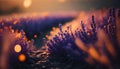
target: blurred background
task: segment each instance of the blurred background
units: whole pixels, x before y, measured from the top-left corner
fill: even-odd
[[[83,10],[96,9],[100,9],[104,7],[106,8],[111,7],[120,7],[120,0],[0,0],[0,15],[4,15],[14,13],[27,13],[31,12],[29,13],[34,12],[53,12],[64,11],[68,12],[66,11],[78,11]]]

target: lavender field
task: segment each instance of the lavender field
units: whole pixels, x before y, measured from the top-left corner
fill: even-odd
[[[119,69],[120,67],[120,37],[120,9],[118,8],[107,8],[109,9],[93,10],[77,12],[69,12],[51,13],[44,13],[24,14],[16,14],[5,16],[1,16],[0,19],[0,69]]]

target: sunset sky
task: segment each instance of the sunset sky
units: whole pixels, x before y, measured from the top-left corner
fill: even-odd
[[[0,0],[0,13],[9,12],[7,11],[17,12],[15,11],[19,12],[17,11],[21,12],[21,10],[27,12],[47,12],[45,11],[50,12],[65,11],[79,11],[83,10],[98,9],[112,7],[120,7],[120,0]]]

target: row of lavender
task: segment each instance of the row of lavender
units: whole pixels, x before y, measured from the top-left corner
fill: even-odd
[[[63,31],[62,30],[61,23],[59,26],[60,32],[53,37],[52,39],[47,42],[48,49],[50,53],[50,61],[54,64],[52,65],[56,65],[60,68],[67,69],[71,68],[72,69],[80,69],[80,68],[84,69],[93,68],[101,69],[111,68],[115,69],[120,68],[119,66],[120,60],[119,61],[120,53],[119,55],[120,50],[117,38],[116,27],[117,18],[120,18],[120,10],[114,8],[110,8],[106,14],[108,15],[104,17],[103,16],[102,25],[97,25],[97,23],[95,21],[94,14],[91,19],[92,23],[90,23],[92,29],[87,30],[86,31],[85,26],[83,21],[81,21],[80,26],[83,28],[81,29],[77,28],[75,31],[75,33],[72,32],[72,27],[70,26],[67,27],[67,30]],[[92,61],[94,61],[94,63],[93,64],[89,64],[86,60],[89,56],[92,56]],[[114,54],[117,54],[116,58],[112,58],[114,57],[110,55],[112,55],[111,52]],[[106,63],[104,60],[102,60],[103,54],[105,54]],[[99,34],[101,34],[106,34],[104,38]],[[101,44],[98,43],[102,42],[102,37],[103,39],[103,43]],[[103,47],[100,49],[100,51],[98,46],[99,46]],[[99,30],[103,30],[103,32],[101,33],[100,32]],[[111,50],[110,50],[111,48],[115,48]],[[89,51],[85,52],[87,51],[85,50],[91,50]],[[100,57],[95,57],[98,55]],[[107,60],[109,60],[109,63],[107,63],[108,62]],[[105,46],[105,42],[107,43]],[[92,46],[92,47],[90,46],[91,44]],[[105,48],[107,47],[108,49]],[[102,50],[102,54],[101,52]],[[90,63],[92,63],[91,61]],[[105,38],[107,39],[104,39]],[[86,47],[83,47],[84,46]],[[94,49],[96,50],[93,50]],[[92,51],[94,52],[91,52]]]
[[[17,16],[14,15],[10,17],[9,16],[5,17],[1,17],[0,20],[0,29],[4,29],[4,27],[11,27],[12,25],[12,29],[20,31],[20,30],[24,30],[28,38],[31,38],[29,39],[33,38],[34,33],[35,34],[39,35],[42,33],[40,32],[49,31],[53,26],[57,26],[59,23],[63,23],[63,24],[72,20],[76,17],[76,13],[74,16],[73,14],[71,15],[64,16],[57,14],[59,15],[56,15],[52,14],[54,15],[49,15],[43,16],[37,15],[35,16],[31,15],[27,16],[29,15],[24,15],[20,17],[20,15],[15,15]]]

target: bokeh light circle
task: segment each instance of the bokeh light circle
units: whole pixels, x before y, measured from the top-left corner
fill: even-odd
[[[26,8],[29,8],[31,6],[32,2],[32,0],[24,0],[23,6]]]
[[[20,62],[24,62],[26,60],[26,56],[24,54],[20,54],[18,57],[18,58]]]
[[[22,50],[21,45],[17,44],[16,46],[15,44],[14,51],[18,53],[19,52]]]

